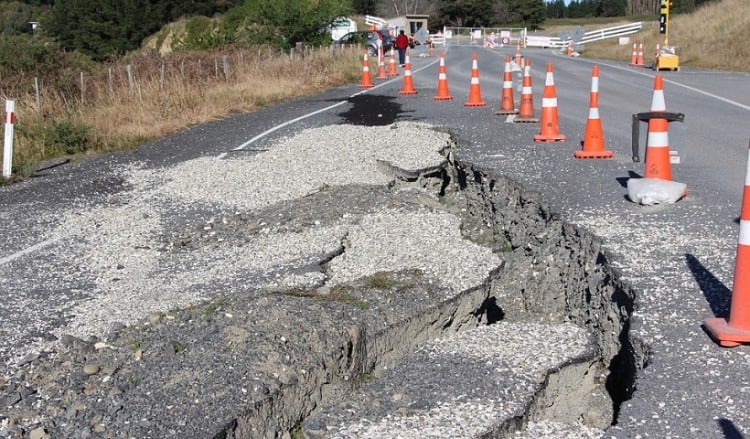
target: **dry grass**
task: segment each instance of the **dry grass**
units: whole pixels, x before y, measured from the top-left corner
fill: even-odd
[[[16,99],[16,132],[14,150],[14,173],[22,177],[33,172],[39,163],[67,153],[52,143],[51,128],[61,121],[67,121],[75,127],[88,127],[86,153],[128,149],[147,141],[173,134],[190,126],[222,118],[232,113],[247,112],[284,100],[314,94],[337,85],[355,82],[361,77],[361,52],[353,50],[333,52],[329,47],[292,55],[263,48],[229,53],[201,53],[161,56],[154,53],[140,55],[121,64],[108,66],[97,73],[85,76],[82,84],[79,76],[71,79],[66,93],[55,90],[42,90],[39,105],[33,93]],[[129,63],[132,75],[127,75]]]
[[[14,174],[22,178],[33,173],[40,162],[65,155],[127,149],[151,140],[167,136],[190,126],[221,118],[233,113],[248,112],[283,100],[314,94],[336,85],[357,82],[361,76],[361,51],[349,51],[334,53],[329,48],[307,51],[292,57],[264,48],[226,53],[157,54],[153,52],[138,55],[120,63],[104,67],[97,73],[87,73],[83,80],[75,74],[58,82],[62,85],[53,90],[41,89],[39,103],[33,91],[15,97],[17,118],[14,151]],[[719,69],[750,72],[750,47],[745,42],[750,39],[750,11],[745,0],[725,0],[702,7],[691,15],[675,15],[670,21],[669,43],[680,47],[681,66]],[[587,45],[583,53],[587,57],[627,61],[631,60],[632,44],[620,46],[615,38]],[[643,42],[645,63],[650,66],[656,45],[664,42],[656,21],[646,21],[643,31],[631,36],[631,41]],[[577,26],[587,30],[604,22],[554,20],[545,30],[547,34]],[[86,145],[76,148],[60,148],[59,139],[75,142],[84,137]],[[69,127],[85,129],[85,136],[80,136]],[[129,63],[134,76],[129,80],[126,67]],[[371,72],[377,67],[371,58]],[[614,25],[617,21],[608,20],[605,24]]]
[[[747,0],[724,0],[720,2],[707,4],[691,14],[670,16],[669,44],[679,47],[680,66],[750,72],[750,46],[746,43],[750,37],[750,11]],[[645,63],[650,66],[657,44],[664,45],[664,35],[658,33],[658,22],[645,22],[644,30],[631,36],[631,45],[618,46],[616,39],[607,40],[587,45],[583,54],[588,57],[625,61],[631,59],[632,49],[632,42],[643,42]]]

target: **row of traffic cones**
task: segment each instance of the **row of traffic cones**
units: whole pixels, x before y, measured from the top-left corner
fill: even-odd
[[[393,49],[390,50],[389,66],[386,72],[384,51],[381,47],[378,63],[378,72],[375,79],[385,79],[399,75],[396,67],[395,54]],[[360,88],[370,88],[374,87],[370,71],[368,54],[365,52],[363,59],[362,80],[361,78]]]
[[[537,142],[552,142],[565,141],[568,137],[559,132],[559,116],[552,64],[548,64],[542,101],[541,120],[534,115],[532,83],[530,72],[531,62],[527,59],[522,61],[524,65],[522,89],[519,108],[514,107],[510,56],[506,56],[500,110],[495,114],[504,115],[515,115],[514,122],[521,123],[540,123],[540,133],[533,138]],[[590,159],[597,158],[608,159],[613,157],[613,152],[605,149],[602,125],[598,110],[599,84],[599,68],[595,65],[592,69],[589,112],[581,150],[574,153],[574,157],[580,159]],[[671,170],[668,141],[668,121],[664,119],[650,119],[649,124],[649,139],[647,143],[645,178],[656,178],[671,181]],[[472,58],[471,80],[468,100],[463,104],[468,107],[480,107],[488,105],[482,96],[479,78],[478,60],[476,52]],[[448,85],[444,53],[440,53],[437,93],[433,100],[452,100]],[[407,51],[404,69],[404,80],[400,95],[414,95],[418,93],[414,86],[411,71],[410,55]],[[663,84],[661,76],[657,76],[654,88],[654,95],[651,112],[665,111],[663,95]],[[365,53],[363,67],[362,88],[373,86],[369,73],[369,63]]]
[[[633,46],[631,58],[630,65],[633,66],[645,67],[643,43],[633,43]],[[651,65],[655,65],[661,53],[661,46],[657,42],[655,49],[654,58]]]
[[[741,207],[739,237],[737,246],[732,293],[728,318],[714,317],[704,319],[704,327],[709,334],[722,347],[732,347],[750,343],[750,148],[749,144],[747,172]],[[651,118],[648,122],[648,134],[644,178],[671,181],[671,170],[669,150],[668,123],[667,118]],[[575,158],[612,158],[613,152],[604,149],[601,120],[598,112],[599,82],[599,68],[594,64],[592,71],[589,112],[582,145],[583,149],[574,153]],[[565,140],[565,136],[560,134],[558,128],[556,97],[552,65],[548,63],[543,100],[541,132],[533,140],[546,142]],[[525,62],[522,100],[520,109],[514,108],[510,72],[511,57],[506,55],[501,108],[496,114],[518,114],[520,118],[533,119],[533,108],[530,97],[531,82],[529,73],[530,63]],[[466,106],[485,106],[486,102],[482,101],[476,53],[472,61],[471,88]],[[666,112],[662,75],[657,75],[654,80],[651,113]],[[452,100],[448,87],[444,57],[441,52],[439,68],[438,90],[434,100]],[[416,94],[411,78],[411,67],[408,54],[405,66],[404,88],[399,94]]]
[[[635,66],[644,66],[644,60],[643,43],[641,42],[639,46],[634,41],[633,45],[630,65]]]

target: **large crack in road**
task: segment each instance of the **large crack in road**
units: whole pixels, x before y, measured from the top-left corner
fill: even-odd
[[[612,269],[598,239],[551,212],[540,194],[526,192],[520,184],[453,159],[454,141],[434,147],[444,158],[428,166],[408,166],[383,156],[374,160],[381,184],[309,181],[309,187],[277,202],[246,209],[191,203],[182,218],[162,218],[156,235],[129,243],[148,256],[148,268],[126,259],[104,270],[119,275],[105,280],[109,284],[126,284],[128,272],[178,284],[180,279],[164,270],[172,265],[204,277],[180,289],[208,299],[188,307],[154,312],[95,336],[63,335],[31,360],[19,365],[3,386],[2,433],[76,437],[287,437],[294,434],[320,438],[337,431],[356,431],[364,413],[352,409],[347,417],[330,418],[368,390],[371,400],[358,400],[370,420],[391,420],[378,426],[377,437],[389,437],[385,427],[403,429],[416,418],[436,420],[447,413],[470,426],[463,430],[435,429],[436,436],[451,431],[454,437],[500,437],[519,431],[534,436],[534,428],[600,431],[616,421],[619,405],[633,393],[636,373],[647,362],[647,349],[628,333],[634,295]],[[314,243],[315,251],[280,255],[275,264],[243,265],[244,250],[296,241]],[[431,395],[416,383],[446,391],[461,388],[459,376],[483,392],[472,394],[471,405],[459,394],[454,402],[415,397],[406,390],[393,393],[392,385],[408,376],[416,394]],[[404,124],[385,128],[410,136],[427,128]],[[487,418],[479,410],[490,402],[504,407]],[[229,270],[213,264],[216,258],[236,258]],[[486,351],[480,362],[466,352]],[[151,211],[135,211],[153,224]],[[204,219],[190,223],[187,210]],[[149,199],[165,198],[162,187]],[[432,427],[414,423],[423,433]],[[158,186],[153,175],[146,186]],[[394,245],[380,247],[386,239]],[[452,365],[435,369],[436,363]]]

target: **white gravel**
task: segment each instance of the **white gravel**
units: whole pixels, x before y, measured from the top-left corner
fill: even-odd
[[[134,172],[130,182],[141,188],[152,186],[154,194],[191,202],[208,202],[220,203],[240,209],[258,209],[283,201],[299,198],[325,185],[368,184],[386,185],[395,179],[380,163],[388,163],[398,168],[412,171],[436,166],[446,160],[439,152],[450,144],[447,136],[426,125],[410,123],[401,123],[390,126],[376,127],[340,125],[309,129],[290,138],[283,139],[264,153],[249,157],[240,152],[236,158],[225,160],[209,157],[192,160],[156,173],[150,171]]]
[[[93,275],[96,285],[89,300],[75,305],[70,311],[72,322],[58,331],[78,336],[101,335],[115,322],[131,324],[153,313],[194,304],[213,293],[207,285],[217,279],[229,280],[242,274],[279,272],[255,286],[281,288],[314,286],[326,281],[330,284],[343,283],[381,271],[419,268],[455,293],[480,283],[501,262],[489,250],[462,239],[459,218],[445,213],[395,211],[363,216],[345,215],[338,224],[326,226],[314,225],[302,232],[257,234],[243,246],[215,245],[186,252],[163,252],[163,221],[174,203],[198,203],[218,206],[240,212],[248,212],[305,196],[323,186],[352,184],[387,185],[395,178],[381,162],[409,172],[432,168],[446,161],[440,151],[449,146],[449,137],[425,125],[405,123],[386,127],[332,126],[307,130],[291,138],[283,139],[263,153],[237,155],[228,160],[201,157],[163,170],[127,170],[127,183],[136,189],[119,198],[119,204],[69,212],[58,233],[69,238],[61,242]],[[291,272],[296,268],[319,264],[323,257],[339,250],[345,237],[347,242],[344,254],[330,261],[330,280],[321,271]]]

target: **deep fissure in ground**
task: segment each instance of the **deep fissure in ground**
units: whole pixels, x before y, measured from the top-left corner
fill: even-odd
[[[321,407],[342,399],[364,381],[377,379],[378,373],[432,339],[477,326],[505,322],[572,322],[587,328],[596,339],[598,355],[553,371],[523,415],[493,429],[489,437],[501,437],[537,419],[587,423],[604,428],[615,421],[620,404],[634,392],[637,372],[647,363],[648,348],[628,333],[635,294],[613,269],[599,239],[552,212],[541,194],[526,191],[521,184],[453,158],[453,149],[446,149],[446,165],[416,173],[402,172],[383,163],[398,179],[392,187],[326,187],[302,199],[273,206],[266,212],[231,215],[227,223],[217,222],[208,234],[202,225],[190,233],[176,226],[171,252],[188,252],[211,245],[240,245],[257,234],[280,230],[299,231],[320,220],[324,224],[336,223],[344,213],[365,214],[395,205],[401,208],[423,205],[460,216],[464,237],[494,250],[505,262],[482,284],[445,301],[433,300],[443,296],[416,271],[377,274],[347,286],[323,285],[317,290],[260,291],[250,285],[232,288],[218,283],[216,290],[227,289],[226,296],[202,306],[151,316],[143,323],[109,333],[104,348],[96,348],[99,341],[62,337],[58,352],[21,365],[16,377],[4,385],[2,400],[15,408],[2,416],[28,430],[38,428],[65,438],[114,427],[120,435],[161,438],[179,430],[203,437],[282,438]],[[609,395],[610,409],[604,410],[579,390],[597,387]],[[325,273],[328,260],[346,250],[343,242],[339,250],[318,260],[320,267],[297,267]],[[181,405],[181,410],[152,412],[154,399]],[[46,405],[40,424],[25,426],[22,420],[34,417],[42,400]],[[187,403],[206,393],[216,396],[211,407]],[[89,376],[82,372],[85,364],[101,365],[102,373]],[[389,319],[385,327],[372,324],[373,319]],[[142,422],[153,415],[160,423]]]
[[[573,322],[588,329],[597,341],[598,357],[589,364],[570,364],[558,371],[552,372],[528,409],[524,418],[511,420],[491,433],[501,437],[523,427],[528,421],[542,419],[582,423],[604,428],[603,419],[609,424],[616,424],[620,405],[633,395],[638,371],[647,365],[648,348],[641,341],[631,337],[628,326],[635,298],[631,288],[622,282],[609,263],[609,257],[600,240],[588,232],[567,222],[559,215],[552,212],[542,195],[525,190],[521,184],[504,177],[494,176],[472,164],[452,159],[452,150],[447,150],[448,165],[438,171],[425,172],[416,178],[402,178],[395,186],[416,186],[435,193],[463,219],[463,236],[503,254],[504,263],[483,286],[437,306],[431,315],[423,315],[376,333],[359,332],[347,346],[346,370],[353,374],[343,383],[324,385],[330,388],[321,390],[321,399],[302,412],[292,428],[298,434],[304,419],[318,407],[343,397],[360,382],[371,379],[379,368],[391,365],[425,341],[449,332],[505,321]],[[255,412],[271,423],[262,428],[253,414],[243,418],[244,429],[229,428],[221,437],[243,437],[242,431],[254,434],[282,429],[268,410]],[[570,411],[570,399],[586,398],[577,382],[585,381],[591,386],[605,389],[611,402],[611,410],[601,410],[596,401],[585,401]],[[589,409],[598,413],[591,415],[585,412]]]

